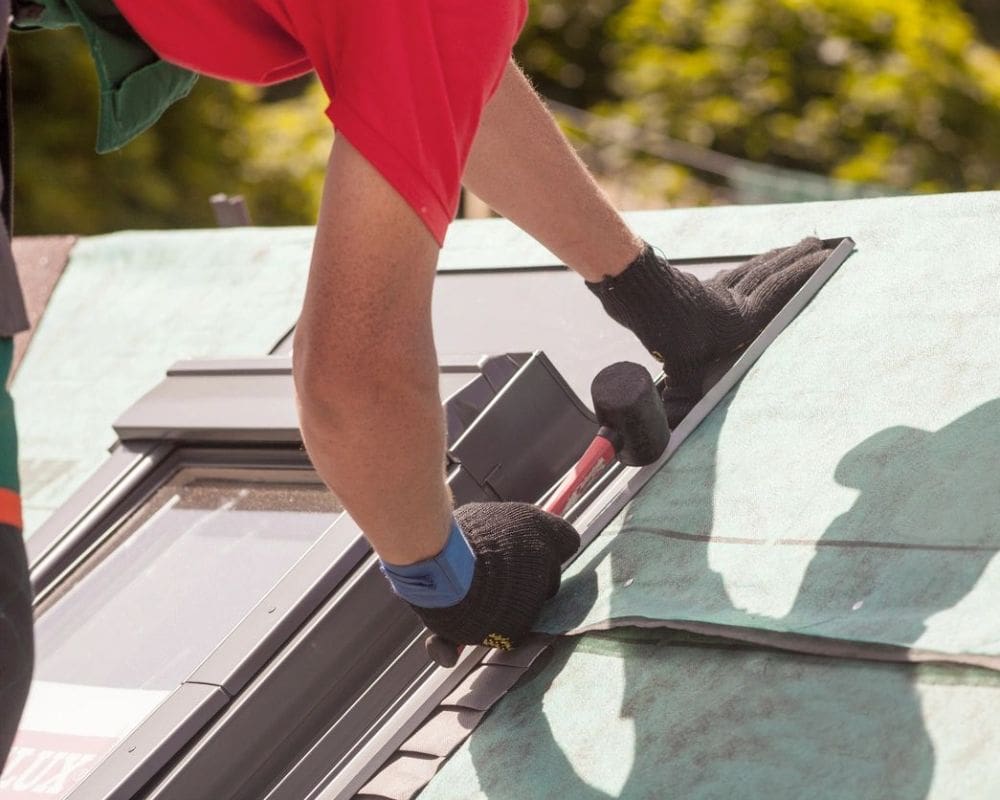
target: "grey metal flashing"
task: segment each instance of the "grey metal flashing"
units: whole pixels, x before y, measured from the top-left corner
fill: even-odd
[[[472,478],[499,499],[533,502],[558,479],[570,468],[590,442],[598,429],[596,418],[580,401],[546,357],[539,353],[529,359],[452,447],[450,451]],[[503,413],[504,404],[517,409],[518,413]],[[563,413],[553,414],[552,410],[561,408]]]
[[[454,669],[435,668],[420,685],[394,709],[393,713],[352,756],[348,762],[329,772],[327,780],[319,785],[308,795],[295,795],[277,790],[267,796],[264,800],[298,800],[305,797],[309,800],[333,800],[352,797],[363,788],[424,724],[439,707],[459,705],[472,709],[479,704],[460,701],[459,697],[466,697],[477,683],[478,672],[493,665],[506,666],[508,656],[515,656],[514,662],[522,673],[547,646],[548,639],[541,637],[521,646],[515,654],[498,653],[483,647],[467,648]],[[322,757],[322,752],[312,752],[310,758]]]
[[[442,395],[445,399],[447,439],[449,443],[457,442],[463,434],[485,410],[493,400],[533,356],[527,353],[498,356],[485,356],[476,364],[477,376],[472,381],[467,380],[469,369],[468,365],[444,362],[440,366]],[[454,376],[466,376],[466,381],[459,389],[454,382]],[[449,451],[449,459],[456,460]]]
[[[185,743],[226,705],[228,698],[219,687],[185,683],[176,690],[140,725],[113,750],[78,787],[68,795],[68,800],[126,800],[133,797],[143,785],[167,763]]]
[[[423,649],[412,646],[421,638],[422,625],[417,617],[391,593],[372,559],[343,585],[235,699],[181,759],[160,779],[147,800],[189,800],[193,797],[230,798],[261,797],[335,720],[337,749],[347,751],[385,711],[430,666]]]
[[[282,356],[268,356],[264,357],[237,359],[193,359],[176,362],[166,372],[166,377],[192,376],[219,376],[228,375],[241,376],[264,375],[290,375],[292,371],[291,357]]]
[[[643,468],[617,466],[570,511],[581,537],[581,547],[563,566],[563,570],[584,552],[587,547],[674,453],[715,407],[744,376],[767,348],[853,252],[856,243],[848,237],[824,242],[834,250],[828,258],[740,356],[710,378],[712,386],[673,432],[667,450],[657,463]],[[356,796],[365,800],[385,796],[376,777],[382,770],[375,765],[386,764],[390,770],[407,740],[432,718],[436,708],[448,706],[455,699],[446,697],[444,686],[456,686],[471,675],[480,663],[496,657],[498,653],[480,647],[466,649],[456,666],[451,671],[439,668],[427,678],[427,682],[354,760],[314,793],[308,800],[345,800]],[[429,780],[437,769],[404,773],[412,782],[408,789],[397,792],[396,797],[414,797]],[[549,641],[541,638],[532,644],[520,671],[522,675]],[[286,800],[286,796],[274,796],[265,800]],[[519,655],[517,650],[511,654],[499,654],[501,658]]]
[[[121,441],[168,441],[270,444],[301,444],[290,357],[275,356],[263,358],[219,361],[193,361],[174,364],[163,381],[123,413],[113,425]],[[477,413],[502,384],[507,382],[526,357],[514,355],[486,359],[479,363],[444,361],[440,376],[440,390],[451,420],[460,405],[470,405],[471,397],[458,395],[470,384],[480,384],[477,393],[481,402],[471,404]]]
[[[649,466],[624,468],[611,484],[605,487],[598,496],[591,493],[583,499],[586,509],[575,522],[581,531],[582,545],[576,556],[567,563],[571,563],[598,534],[625,506],[672,456],[688,437],[749,370],[781,332],[795,318],[855,249],[855,242],[849,236],[824,242],[834,248],[832,253],[746,349],[729,369],[724,372],[672,433],[667,450],[657,462]]]
[[[301,443],[290,364],[280,364],[276,369],[266,371],[256,368],[238,372],[232,371],[232,361],[217,373],[207,373],[197,368],[189,372],[175,366],[165,380],[120,416],[113,426],[122,442],[135,439],[234,443],[239,442],[291,444]]]
[[[119,445],[111,453],[108,459],[27,541],[27,547],[33,587],[36,597],[62,571],[77,558],[89,539],[94,526],[107,517],[155,468],[171,452],[169,447],[152,443],[136,441]]]

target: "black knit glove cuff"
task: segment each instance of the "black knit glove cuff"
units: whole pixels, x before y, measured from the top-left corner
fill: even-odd
[[[507,649],[515,647],[532,628],[545,601],[557,592],[561,576],[561,564],[577,551],[580,537],[569,523],[530,504],[491,502],[470,504],[456,509],[455,516],[476,556],[475,570],[469,592],[457,605],[439,609],[414,608],[429,630],[453,642]]]

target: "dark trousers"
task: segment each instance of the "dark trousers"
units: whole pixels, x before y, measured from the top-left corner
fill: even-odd
[[[21,508],[18,492],[17,447],[13,402],[5,387],[13,352],[12,339],[0,337],[0,773],[5,761],[18,725],[31,679],[33,652],[32,599],[24,542],[20,528]]]
[[[30,684],[33,661],[33,633],[31,593],[24,547],[20,531],[10,526],[0,524],[0,773],[15,734]]]
[[[23,536],[14,523],[19,523],[16,434],[13,415],[13,405],[6,388],[12,353],[10,333],[24,327],[23,306],[12,302],[13,294],[19,293],[13,273],[9,239],[11,202],[11,185],[9,75],[6,53],[7,25],[10,12],[10,0],[0,0],[0,166],[0,263],[0,291],[4,295],[0,302],[0,357],[0,772],[3,767],[16,732],[30,684],[33,665],[33,631],[31,593]]]

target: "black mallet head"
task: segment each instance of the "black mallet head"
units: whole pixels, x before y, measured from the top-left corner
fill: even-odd
[[[599,423],[613,432],[612,439],[620,462],[629,466],[645,466],[659,460],[669,443],[670,431],[664,406],[648,371],[640,365],[629,362],[618,362],[605,368],[594,378],[591,389],[592,398]]]

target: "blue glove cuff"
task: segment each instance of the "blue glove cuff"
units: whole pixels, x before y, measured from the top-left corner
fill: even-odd
[[[457,605],[466,595],[472,582],[476,557],[457,522],[453,520],[448,538],[442,551],[436,557],[409,565],[395,565],[380,561],[381,570],[397,595],[414,606],[425,608],[443,608]]]

